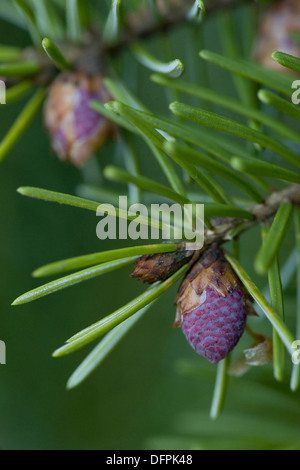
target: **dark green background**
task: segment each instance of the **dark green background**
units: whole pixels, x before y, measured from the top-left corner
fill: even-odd
[[[85,180],[80,171],[59,162],[51,152],[40,114],[1,166],[0,173],[0,208],[1,220],[0,243],[1,276],[0,291],[0,338],[7,344],[7,365],[0,365],[0,448],[5,449],[102,449],[183,448],[268,448],[299,445],[299,394],[289,393],[288,377],[283,385],[274,384],[271,365],[252,371],[242,379],[231,379],[225,411],[217,422],[209,422],[209,410],[214,384],[215,366],[209,365],[191,350],[179,329],[173,329],[175,288],[165,294],[88,380],[75,390],[65,391],[66,380],[90,348],[61,359],[52,359],[50,354],[74,333],[113,311],[142,291],[144,287],[129,277],[130,269],[117,271],[23,306],[11,307],[11,302],[19,295],[41,283],[29,275],[35,268],[48,262],[71,256],[123,246],[119,241],[100,242],[96,237],[96,218],[93,213],[25,198],[16,193],[18,186],[30,185],[75,194],[77,185]],[[149,72],[137,66],[126,53],[117,63],[129,87],[138,94],[152,110],[168,112],[163,92],[149,81]],[[173,38],[174,54],[187,65],[187,77],[195,81],[201,77],[202,67],[197,53],[202,45],[200,35],[195,35],[193,48],[188,47],[193,34],[186,28],[180,28]],[[243,237],[242,261],[261,286],[265,286],[265,279],[254,276],[251,263],[259,243],[258,229]],[[28,45],[30,41],[28,34],[0,20],[0,43]],[[27,98],[18,103],[0,107],[0,133],[1,139],[26,102]],[[205,47],[221,51],[217,22],[212,18],[207,21],[205,28]],[[227,74],[211,69],[210,78],[218,90],[232,94],[233,86]],[[158,170],[146,148],[140,145],[140,153],[144,174],[156,178]],[[96,156],[100,168],[113,161],[121,161],[120,155],[116,155],[111,144]],[[286,304],[288,317],[294,316],[294,285],[288,291]],[[266,323],[254,320],[255,329],[271,332]],[[160,39],[153,39],[153,51],[160,49]],[[287,253],[293,236],[292,231],[285,243]],[[244,339],[240,347],[249,345],[249,339]],[[86,167],[93,171],[96,160]]]

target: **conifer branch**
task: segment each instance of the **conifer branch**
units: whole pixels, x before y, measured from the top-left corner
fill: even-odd
[[[187,21],[187,13],[194,1],[189,0],[187,1],[183,1],[181,6],[169,8],[169,11],[162,13],[159,21],[151,14],[150,10],[142,9],[127,17],[125,21],[126,27],[120,37],[119,41],[112,47],[107,47],[105,52],[113,53],[118,51],[122,48],[132,43],[160,33],[165,33],[177,26]],[[206,13],[211,13],[223,8],[230,8],[245,3],[250,0],[212,0],[206,3]]]
[[[255,219],[251,221],[245,221],[238,219],[229,218],[223,219],[217,219],[213,225],[212,221],[213,229],[207,229],[205,236],[205,245],[209,245],[214,242],[218,242],[221,243],[236,236],[252,227],[258,223],[266,221],[276,213],[282,202],[289,202],[295,205],[300,205],[300,185],[296,184],[293,184],[283,190],[272,193],[263,203],[254,205],[248,209],[255,217]]]

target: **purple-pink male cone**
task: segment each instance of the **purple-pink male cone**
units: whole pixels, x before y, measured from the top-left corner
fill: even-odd
[[[207,250],[194,265],[181,284],[176,301],[177,309],[175,326],[180,326],[189,343],[198,354],[206,358],[212,363],[216,363],[225,358],[235,347],[243,333],[246,324],[247,312],[247,307],[250,301],[239,280],[224,257],[222,252],[219,248]]]
[[[73,71],[71,72],[65,72],[59,75],[50,87],[44,111],[44,117],[45,125],[50,135],[52,147],[60,159],[69,161],[75,165],[80,167],[100,148],[102,144],[116,133],[116,129],[112,122],[111,122],[90,107],[90,102],[94,100],[104,103],[111,99],[105,86],[101,75],[93,74],[88,74],[83,71]]]
[[[299,34],[300,28],[300,4],[299,0],[280,0],[271,4],[265,11],[260,20],[259,27],[254,49],[254,59],[264,66],[272,69],[286,73],[294,73],[289,69],[282,66],[272,59],[272,53],[275,51],[283,52],[294,56],[299,57],[300,53],[300,42],[292,37],[293,33]]]

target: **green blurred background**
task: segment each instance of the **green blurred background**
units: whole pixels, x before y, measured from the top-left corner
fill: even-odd
[[[257,448],[298,447],[300,443],[300,395],[289,392],[288,376],[283,384],[277,385],[273,379],[271,365],[251,371],[242,379],[230,379],[225,411],[215,423],[209,420],[209,412],[216,368],[194,354],[179,329],[173,329],[175,288],[166,293],[142,319],[91,377],[75,390],[66,391],[65,384],[74,369],[87,354],[89,348],[61,359],[52,359],[50,354],[74,333],[113,311],[144,290],[144,286],[129,277],[129,269],[114,272],[23,306],[11,307],[11,302],[19,295],[40,284],[29,274],[36,268],[48,262],[81,254],[125,246],[119,241],[98,241],[95,231],[97,220],[93,214],[82,210],[24,198],[15,192],[18,187],[27,185],[76,194],[76,188],[108,163],[122,160],[112,144],[107,145],[87,167],[83,173],[58,161],[51,151],[40,113],[21,140],[1,166],[0,175],[0,212],[1,216],[0,247],[1,272],[0,295],[0,338],[7,343],[7,365],[0,365],[0,448],[5,449],[147,449]],[[186,78],[198,82],[205,72],[197,54],[202,46],[217,51],[222,50],[216,17],[209,17],[201,33],[181,27],[171,35],[171,46],[187,67]],[[154,111],[167,112],[167,101],[162,90],[149,81],[149,73],[137,65],[126,50],[116,61],[115,65],[130,88]],[[257,278],[252,269],[253,256],[260,242],[258,229],[243,236],[242,262],[262,288],[266,279]],[[0,43],[25,46],[31,43],[26,32],[0,19]],[[26,102],[26,97],[20,103],[0,107],[0,134],[2,138]],[[233,94],[233,84],[228,74],[208,68],[208,73],[213,86],[220,91]],[[157,178],[158,170],[145,147],[138,143],[144,174]],[[287,290],[286,305],[288,319],[294,315],[295,303],[294,281]],[[154,52],[170,46],[159,37],[148,41]],[[256,330],[270,333],[270,327],[258,318],[252,322]],[[282,253],[283,261],[288,251],[294,234],[290,233]],[[247,22],[248,10],[243,8],[233,14]],[[238,349],[251,344],[244,337]],[[236,21],[238,35],[243,23]]]

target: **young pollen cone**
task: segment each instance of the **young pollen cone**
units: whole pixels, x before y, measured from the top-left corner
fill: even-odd
[[[176,300],[177,310],[174,326],[180,326],[189,343],[198,354],[206,358],[212,363],[217,363],[228,355],[236,345],[242,335],[246,325],[247,311],[253,313],[250,299],[238,278],[225,258],[221,249],[215,245],[206,250],[188,273],[180,286]]]
[[[291,33],[300,33],[300,0],[282,0],[269,7],[261,20],[257,39],[254,52],[254,57],[256,61],[265,66],[273,69],[287,72],[288,70],[273,60],[271,56],[274,51],[278,51],[299,57],[300,55],[300,42],[292,40]]]
[[[96,152],[103,143],[115,134],[116,130],[115,126],[103,116],[89,107],[89,102],[93,100],[104,102],[108,102],[111,98],[104,85],[102,76],[98,74],[88,74],[83,71],[76,71],[74,72],[64,72],[58,76],[49,89],[48,96],[44,110],[44,122],[50,136],[52,146],[59,158],[80,167]]]

